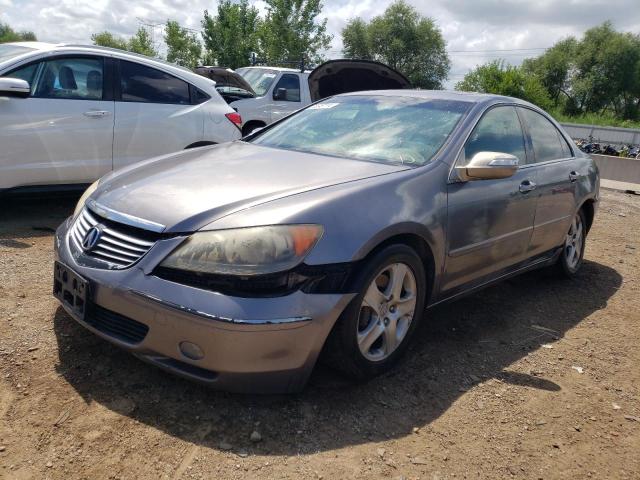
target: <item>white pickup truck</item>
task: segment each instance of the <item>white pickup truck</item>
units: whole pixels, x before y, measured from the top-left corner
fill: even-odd
[[[288,68],[259,66],[241,68],[234,71],[217,67],[198,67],[195,71],[216,81],[216,88],[230,105],[240,113],[243,122],[242,133],[246,136],[254,130],[265,126],[313,102],[336,94],[355,91],[410,88],[410,83],[404,76],[390,67],[378,62],[359,60],[331,60],[320,65],[312,71],[304,71]]]

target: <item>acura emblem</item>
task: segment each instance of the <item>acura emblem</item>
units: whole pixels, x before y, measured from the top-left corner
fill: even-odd
[[[95,247],[99,240],[101,235],[101,230],[96,226],[92,226],[86,233],[82,241],[81,247],[84,251],[88,251]]]

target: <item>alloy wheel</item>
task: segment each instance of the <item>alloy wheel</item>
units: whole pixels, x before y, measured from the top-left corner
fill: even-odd
[[[568,268],[573,271],[578,267],[581,259],[582,250],[584,247],[584,232],[583,223],[580,215],[578,213],[574,218],[566,238],[564,252],[566,263]]]
[[[406,263],[393,263],[381,269],[367,288],[360,308],[357,326],[357,340],[360,351],[365,358],[371,361],[382,361],[389,357],[404,340],[414,316],[417,299],[415,274]]]

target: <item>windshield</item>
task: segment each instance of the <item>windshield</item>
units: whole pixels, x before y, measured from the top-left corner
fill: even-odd
[[[251,87],[258,97],[265,95],[271,85],[277,76],[278,71],[264,68],[240,68],[235,71],[244,78]]]
[[[35,49],[23,46],[13,45],[0,45],[0,62],[11,59],[11,58],[16,57],[25,53],[35,50]]]
[[[471,106],[469,102],[405,97],[375,96],[346,96],[331,98],[313,105],[293,115],[282,122],[260,133],[250,141],[254,144],[284,149],[389,163],[399,163],[417,166],[428,163],[448,138],[462,116]]]

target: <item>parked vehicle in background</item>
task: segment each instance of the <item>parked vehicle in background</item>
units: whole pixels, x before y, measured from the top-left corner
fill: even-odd
[[[155,156],[193,147],[225,142],[240,138],[240,117],[217,93],[214,83],[186,69],[146,57],[119,50],[93,46],[55,45],[43,43],[27,42],[0,44],[0,190],[19,189],[65,188],[90,183],[112,170]]]
[[[547,113],[524,101],[500,96],[438,91],[387,90],[339,95],[312,105],[239,141],[150,160],[107,175],[84,193],[73,215],[56,231],[54,293],[66,310],[84,327],[157,366],[221,389],[268,392],[301,390],[321,353],[325,361],[356,379],[366,379],[390,369],[403,356],[427,308],[528,270],[549,265],[566,278],[576,275],[582,266],[586,237],[594,218],[599,192],[599,176],[594,161],[577,149],[559,125]]]
[[[378,62],[361,60],[331,60],[320,65],[312,71],[302,71],[290,68],[258,66],[240,68],[235,71],[218,67],[198,67],[194,71],[216,81],[221,94],[243,117],[243,135],[247,135],[257,128],[261,128],[288,115],[313,102],[336,94],[367,90],[397,89],[410,88],[410,82],[400,73],[388,66]]]

